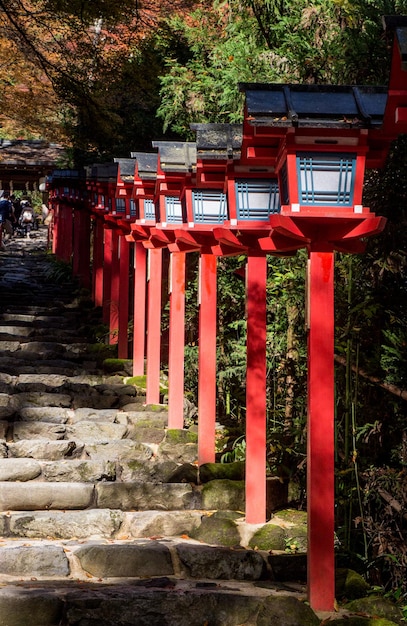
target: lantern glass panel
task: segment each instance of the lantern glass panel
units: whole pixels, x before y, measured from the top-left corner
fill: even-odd
[[[182,207],[181,200],[177,197],[169,196],[165,196],[165,207],[166,221],[169,223],[183,223]]]
[[[352,206],[353,202],[354,183],[356,155],[350,154],[303,153],[297,156],[297,163],[299,194],[299,202],[303,205],[321,205]]]
[[[237,180],[235,183],[237,218],[243,220],[267,220],[271,214],[275,214],[280,212],[281,208],[278,184],[276,179],[265,180],[249,179],[247,180]]]
[[[144,218],[148,220],[156,220],[155,209],[155,205],[152,199],[145,199],[143,200],[144,204]]]
[[[225,193],[215,190],[194,190],[192,194],[194,222],[199,223],[223,223],[227,218],[227,199]]]
[[[115,199],[116,213],[119,214],[125,214],[125,199],[123,198],[117,198]]]

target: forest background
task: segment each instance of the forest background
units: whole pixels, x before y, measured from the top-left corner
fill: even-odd
[[[69,167],[130,156],[131,151],[151,149],[151,141],[163,139],[193,140],[190,122],[242,122],[242,99],[238,82],[284,82],[385,85],[388,79],[391,47],[382,27],[382,15],[407,15],[407,0],[214,0],[121,0],[0,0],[0,139],[42,138],[67,145]],[[365,255],[336,255],[336,486],[338,551],[346,556],[376,584],[407,604],[407,443],[406,420],[407,380],[407,330],[405,319],[407,252],[407,138],[402,136],[393,146],[385,170],[367,172],[364,204],[388,220],[385,233],[369,242]],[[306,336],[304,318],[306,252],[286,259],[269,257],[267,357],[268,361],[268,471],[297,481],[296,505],[305,507],[306,375]],[[229,459],[244,457],[245,367],[245,330],[244,285],[239,273],[245,258],[219,259],[218,416],[236,439],[226,455]],[[196,392],[197,317],[196,310],[196,258],[190,256],[187,302],[186,386],[193,399]]]

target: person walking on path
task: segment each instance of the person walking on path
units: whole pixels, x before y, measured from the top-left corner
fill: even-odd
[[[8,192],[4,191],[3,192],[0,198],[0,219],[1,231],[0,244],[3,249],[4,246],[3,239],[10,239],[13,233],[12,219],[13,217],[13,206]]]

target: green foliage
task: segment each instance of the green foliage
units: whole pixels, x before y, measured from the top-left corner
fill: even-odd
[[[245,461],[246,457],[246,441],[244,435],[243,435],[234,440],[231,449],[221,454],[221,463],[232,463],[238,461]]]
[[[168,19],[165,36],[178,40],[178,47],[168,46],[168,54],[166,64],[167,70],[161,77],[161,102],[157,112],[164,124],[164,130],[169,128],[185,137],[191,136],[189,127],[190,123],[205,122],[237,122],[242,120],[243,100],[238,89],[238,82],[278,80],[278,69],[272,65],[272,54],[259,44],[256,23],[249,11],[243,9],[241,5],[237,8],[233,2],[229,4],[214,2],[211,11],[198,10],[189,16],[188,21],[178,17]]]
[[[46,258],[46,264],[42,270],[43,275],[45,276],[47,280],[54,283],[59,284],[70,281],[72,281],[72,269],[71,264],[68,263],[59,259],[53,255],[48,255]]]
[[[187,16],[170,17],[160,32],[159,41],[166,51],[166,69],[160,76],[161,88],[158,115],[163,121],[165,129],[169,128],[184,137],[192,137],[189,127],[194,122],[234,122],[242,120],[243,105],[237,84],[244,82],[293,82],[355,84],[385,84],[388,78],[389,64],[389,48],[383,34],[382,15],[407,13],[407,2],[395,0],[316,0],[311,4],[305,0],[299,2],[250,0],[225,2],[214,0],[210,9],[199,9]]]

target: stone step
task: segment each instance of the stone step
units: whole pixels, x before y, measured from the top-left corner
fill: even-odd
[[[83,322],[83,310],[74,315],[70,312],[69,318],[62,314],[58,315],[33,314],[22,313],[0,312],[0,324],[5,326],[12,325],[16,327],[30,327],[36,331],[47,330],[52,332],[58,330],[67,333],[73,332],[72,327],[76,330],[76,325],[80,326]]]
[[[34,355],[27,360],[27,356],[20,353],[15,354],[5,353],[8,355],[0,358],[0,372],[6,372],[10,375],[17,376],[24,374],[43,374],[41,375],[55,374],[66,377],[72,377],[82,375],[84,371],[98,373],[99,369],[96,361],[67,361],[60,359],[44,359],[40,361],[36,360]],[[11,389],[5,385],[0,379],[0,392],[6,393]]]
[[[304,585],[287,582],[265,580],[261,581],[197,579],[191,580],[168,576],[160,576],[141,579],[120,580],[115,584],[89,577],[86,581],[50,580],[11,583],[0,590],[0,615],[7,615],[7,621],[1,622],[6,626],[134,626],[303,626],[317,626],[321,621],[305,602],[306,594]]]
[[[48,440],[56,440],[65,439],[83,442],[106,442],[110,440],[120,440],[126,438],[128,432],[127,425],[110,422],[96,422],[83,420],[74,425],[58,424],[43,422],[15,422],[10,428],[8,432],[9,439],[15,441],[39,439]]]
[[[176,510],[207,509],[201,488],[189,484],[181,483],[107,482],[92,483],[84,482],[51,482],[31,481],[25,482],[3,481],[0,484],[0,511],[28,511],[58,509],[70,510],[94,508],[105,508],[120,509],[124,511],[139,510]]]
[[[73,509],[103,508],[120,509],[124,511],[163,510],[161,511],[199,509],[203,510],[244,511],[245,496],[243,481],[216,480],[200,485],[191,483],[138,481],[114,482],[107,481],[93,482],[74,482],[34,480],[19,482],[5,480],[0,483],[0,510],[7,511]],[[36,471],[32,465],[32,472]]]
[[[269,553],[240,547],[229,548],[204,544],[188,538],[168,538],[162,538],[123,540],[114,539],[106,540],[90,540],[84,543],[74,539],[66,540],[1,540],[0,576],[5,580],[43,578],[67,579],[71,577],[84,580],[91,577],[98,579],[141,578],[155,576],[174,576],[187,579],[234,580],[245,580],[258,581],[270,577]]]
[[[54,374],[47,375],[31,374],[23,374],[15,378],[8,374],[0,373],[0,418],[14,415],[18,408],[29,406],[80,408],[106,409],[126,407],[130,404],[141,406],[142,399],[136,397],[136,389],[132,386],[125,386],[106,383],[92,384],[71,382],[80,377],[70,377]]]
[[[148,481],[152,483],[173,482],[181,482],[175,478],[179,466],[174,462],[153,458],[153,450],[142,444],[137,444],[122,450],[123,457],[127,455],[128,459],[124,458],[74,458],[68,456],[60,460],[44,460],[26,456],[13,456],[0,458],[0,481],[16,481],[23,482],[35,480],[58,482],[90,482],[120,480],[120,482],[133,482]],[[16,444],[16,446],[4,443],[2,448],[3,452],[18,453],[30,452],[29,446]],[[62,452],[61,447],[57,450],[50,451],[50,445],[43,446],[44,455],[48,453],[50,457],[55,456],[58,451]],[[76,443],[75,451],[80,451],[80,456],[88,456],[85,444],[81,446]],[[73,454],[67,445],[68,454]],[[135,456],[131,455],[131,449],[135,452]]]
[[[78,510],[18,511],[8,512],[0,515],[0,531],[2,538],[23,539],[52,539],[77,540],[114,539],[125,540],[155,537],[169,537],[194,536],[200,527],[203,519],[209,513],[200,510],[166,511],[139,511],[125,512],[118,509],[91,509],[89,510]]]

